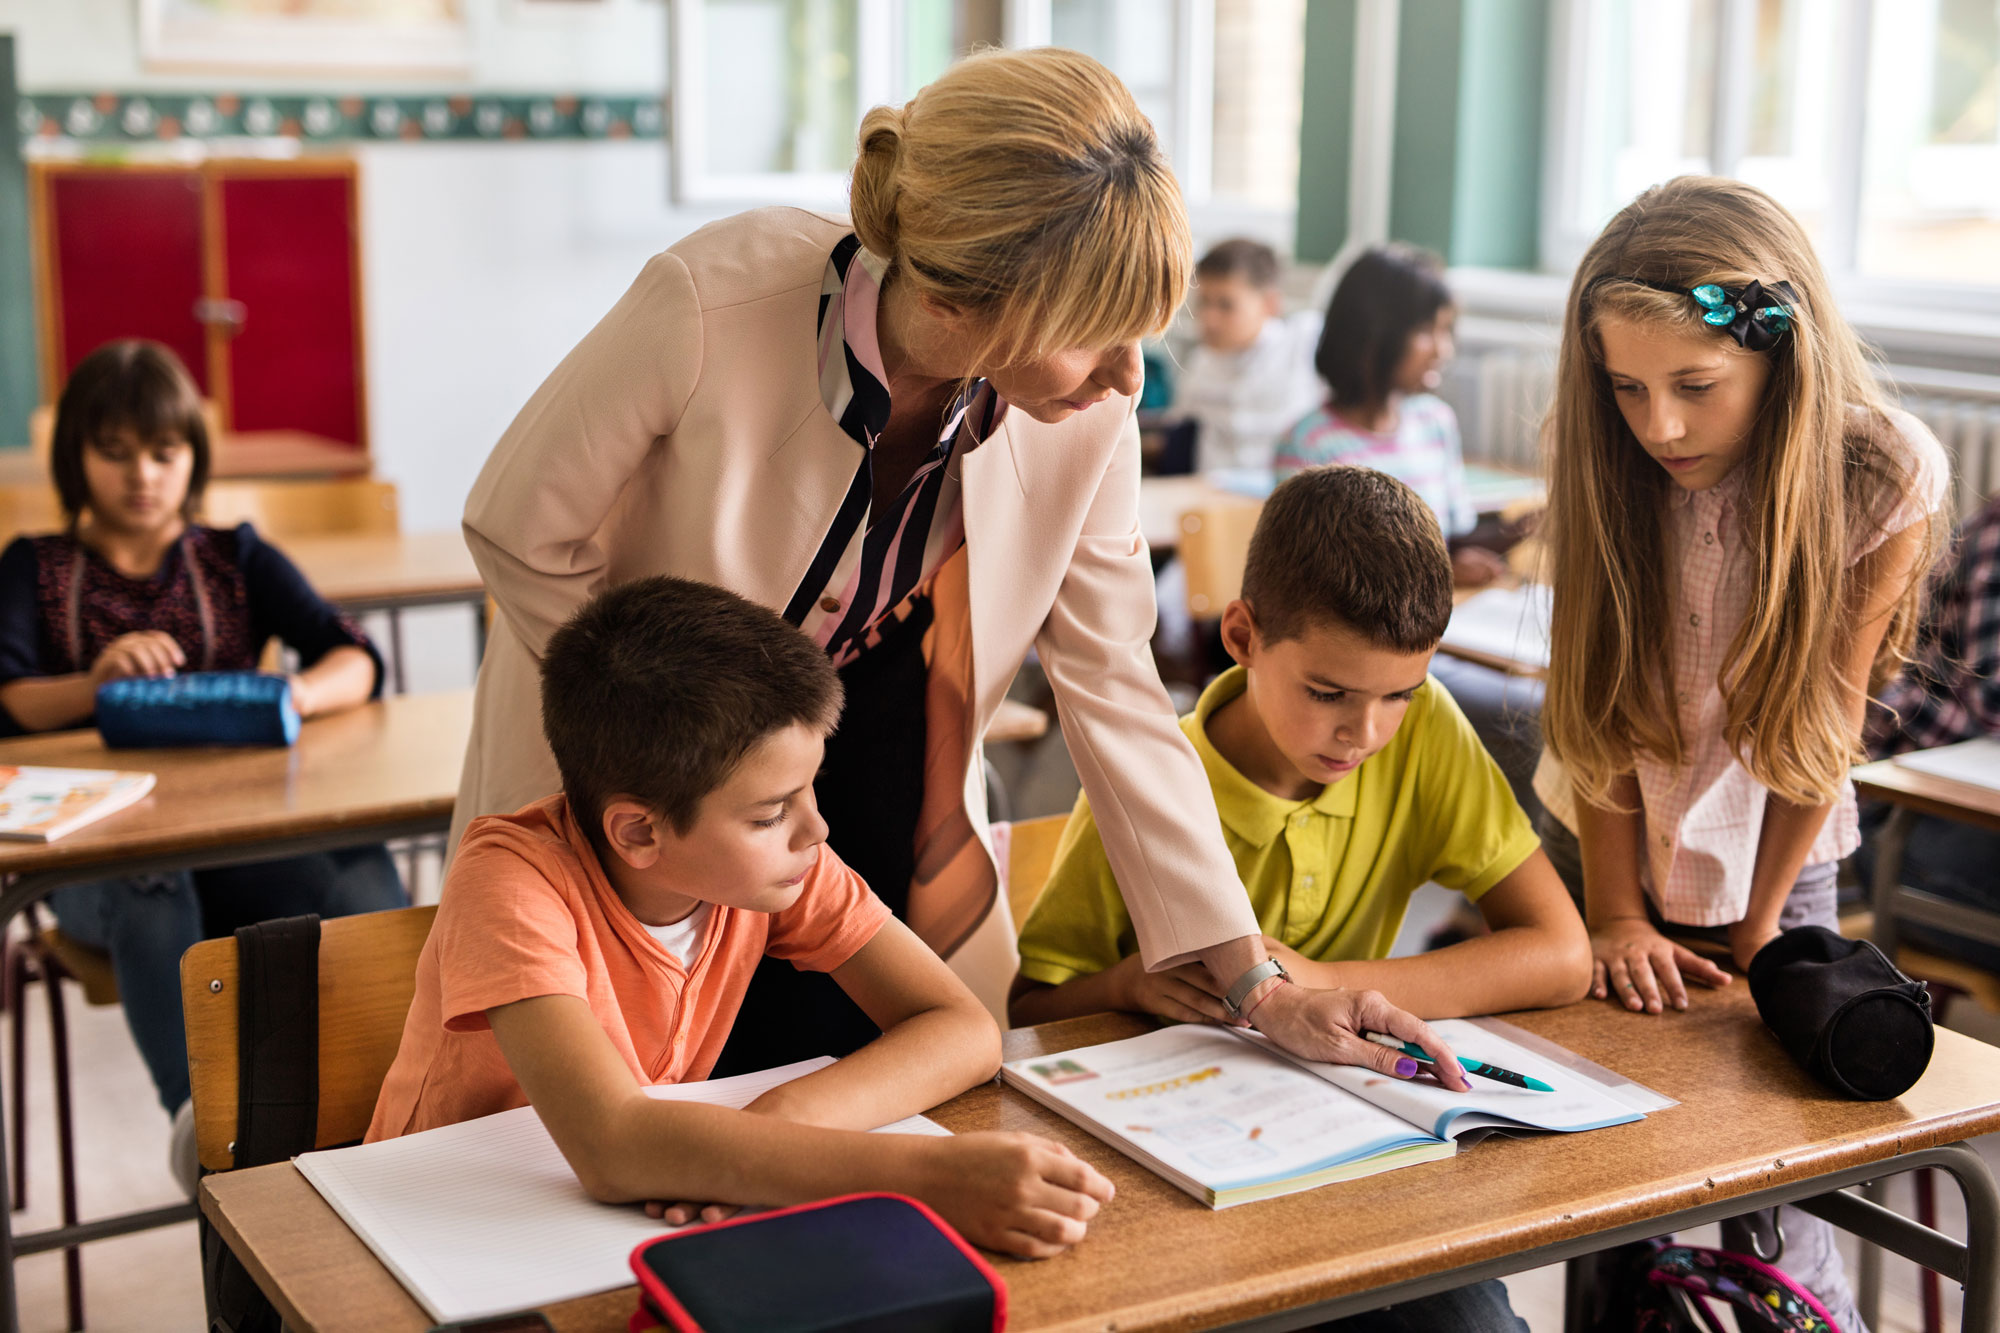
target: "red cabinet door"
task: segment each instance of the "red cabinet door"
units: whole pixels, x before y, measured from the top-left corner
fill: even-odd
[[[117,338],[144,337],[168,345],[187,365],[205,396],[212,392],[205,326],[198,321],[196,306],[204,294],[203,251],[203,185],[200,171],[174,169],[84,168],[51,173],[47,180],[48,221],[43,232],[46,270],[53,300],[45,325],[53,344],[43,357],[50,377],[45,390],[51,403],[74,366],[98,345]]]
[[[225,164],[217,168],[221,257],[220,294],[241,306],[244,320],[225,348],[232,431],[297,430],[359,448],[364,440],[357,293],[354,178],[345,164],[306,165],[236,172]]]

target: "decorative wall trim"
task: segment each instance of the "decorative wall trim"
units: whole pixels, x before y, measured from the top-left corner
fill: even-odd
[[[155,143],[181,139],[290,138],[309,143],[400,140],[454,141],[662,139],[665,105],[661,96],[449,93],[380,95],[148,91],[144,92],[47,92],[21,95],[17,111],[23,141],[54,139],[96,144]]]

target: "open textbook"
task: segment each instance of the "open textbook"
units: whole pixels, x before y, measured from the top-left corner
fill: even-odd
[[[1403,1081],[1361,1067],[1320,1064],[1286,1054],[1253,1032],[1207,1025],[1172,1026],[1125,1040],[1008,1063],[1001,1078],[1217,1209],[1450,1156],[1465,1142],[1496,1130],[1583,1131],[1631,1122],[1672,1103],[1497,1020],[1447,1020],[1431,1025],[1456,1051],[1544,1081],[1556,1091],[1530,1092],[1473,1076],[1471,1093],[1452,1093],[1426,1075]]]
[[[332,1208],[438,1323],[451,1323],[533,1308],[632,1284],[628,1256],[636,1243],[675,1228],[646,1216],[640,1205],[603,1205],[587,1195],[532,1107],[522,1108],[373,1144],[302,1154],[294,1163]],[[834,1062],[825,1057],[737,1077],[647,1088],[652,1097],[740,1107],[773,1088]],[[917,1115],[876,1132],[946,1135],[949,1131]]]
[[[154,774],[141,772],[0,765],[0,840],[49,842],[128,806],[144,797],[154,787]]]
[[[1477,593],[1455,606],[1442,640],[1443,645],[1546,670],[1549,662],[1549,637],[1552,612],[1552,589],[1550,585],[1529,583],[1518,587],[1493,587]]]

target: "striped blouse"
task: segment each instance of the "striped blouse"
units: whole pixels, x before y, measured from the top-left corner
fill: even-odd
[[[818,363],[820,387],[826,407],[857,445],[856,471],[834,521],[783,614],[827,650],[836,667],[847,665],[878,639],[881,622],[965,543],[959,478],[950,461],[990,436],[1005,414],[1006,404],[984,379],[974,380],[946,412],[937,441],[897,497],[875,497],[872,490],[872,448],[890,419],[891,403],[875,324],[886,261],[868,252],[851,233],[836,246],[828,261],[819,306]]]

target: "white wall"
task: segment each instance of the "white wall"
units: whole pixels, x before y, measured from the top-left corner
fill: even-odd
[[[455,528],[470,484],[497,437],[537,384],[629,285],[646,258],[716,215],[677,209],[668,203],[666,148],[656,141],[354,144],[361,177],[364,326],[370,443],[378,474],[398,484],[406,530]],[[664,88],[666,40],[663,0],[599,0],[589,6],[544,0],[465,0],[476,56],[462,86],[507,91],[639,93]],[[216,90],[363,89],[362,79],[160,75],[139,68],[135,0],[0,0],[0,30],[16,32],[21,86],[27,91],[197,87]],[[432,79],[421,90],[462,85]]]
[[[337,76],[345,89],[389,90],[406,86],[471,90],[632,93],[664,89],[666,76],[665,0],[462,0],[473,51],[468,70],[423,76],[347,74]],[[232,87],[239,91],[330,88],[329,75],[223,71],[166,73],[142,69],[138,47],[137,0],[0,0],[0,29],[16,33],[20,86],[30,92],[80,89],[197,88]]]
[[[377,473],[398,483],[405,529],[416,531],[456,526],[469,485],[495,440],[540,381],[625,290],[648,257],[719,213],[695,214],[666,204],[666,152],[658,143],[537,144],[533,145],[373,144],[361,151],[369,420]]]

